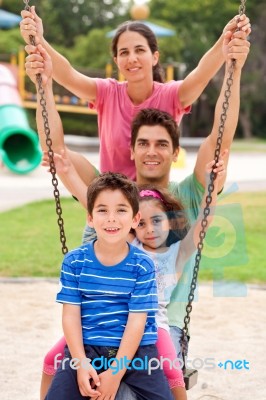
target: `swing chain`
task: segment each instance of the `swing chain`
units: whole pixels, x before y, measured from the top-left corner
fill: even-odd
[[[54,189],[53,192],[56,205],[56,212],[58,217],[57,222],[59,227],[61,246],[62,244],[62,253],[65,254],[69,251],[66,245],[66,238],[64,228],[64,223],[62,215],[62,209],[60,199],[60,193],[58,187],[58,180],[56,176],[56,169],[54,159],[54,152],[52,148],[52,141],[50,133],[48,114],[46,106],[45,94],[42,83],[42,79],[41,74],[37,74],[36,77],[37,85],[37,89],[40,96],[40,103],[42,110],[42,114],[46,139],[46,144],[48,149],[48,153],[50,168],[50,172],[52,176],[52,184]],[[29,0],[23,0],[25,6],[24,10],[30,11]],[[34,36],[30,35],[30,42],[34,47],[36,44]]]
[[[181,347],[184,365],[183,366],[183,371],[185,374],[186,370],[185,355],[186,341],[185,337],[188,336],[188,326],[190,322],[190,314],[192,310],[192,304],[194,300],[197,283],[199,268],[204,244],[203,242],[206,235],[206,230],[208,223],[207,218],[210,213],[210,205],[212,201],[212,194],[214,190],[214,181],[216,178],[216,174],[212,171],[210,175],[210,178],[208,186],[208,193],[206,197],[206,203],[203,212],[203,218],[201,222],[201,230],[199,234],[200,239],[197,245],[197,252],[195,258],[195,262],[188,300],[186,308],[186,314],[184,318],[184,326],[182,330]],[[226,81],[226,88],[224,94],[224,101],[222,105],[223,110],[220,119],[220,124],[218,130],[218,135],[214,154],[215,164],[218,162],[221,149],[222,142],[226,119],[227,119],[227,113],[229,105],[229,99],[231,95],[231,88],[233,84],[233,77],[236,60],[232,60],[228,72],[228,77]],[[245,6],[246,0],[241,0],[241,4],[239,7],[239,17],[245,13]]]
[[[30,11],[29,0],[23,0],[23,2],[25,5],[24,9],[27,11]]]
[[[246,9],[246,0],[241,0],[241,3],[239,7],[239,14],[240,16],[244,14]]]

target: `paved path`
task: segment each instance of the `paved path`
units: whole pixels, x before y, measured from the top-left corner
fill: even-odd
[[[4,211],[31,202],[44,199],[53,198],[50,176],[43,167],[38,167],[35,171],[26,175],[17,175],[10,172],[4,168],[0,170],[0,211]],[[253,191],[266,190],[266,153],[233,153],[230,158],[226,188],[235,183],[240,191]],[[175,180],[179,181],[190,174],[193,170],[196,158],[196,153],[187,153],[186,160],[186,167],[178,169],[172,169],[171,174],[171,180]],[[97,168],[99,163],[97,153],[84,154]],[[61,183],[59,187],[61,196],[70,196]]]

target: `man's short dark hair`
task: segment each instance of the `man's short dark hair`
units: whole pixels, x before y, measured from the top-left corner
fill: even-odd
[[[133,216],[135,216],[139,210],[139,195],[138,189],[135,183],[129,179],[126,175],[118,173],[107,172],[100,175],[94,179],[88,188],[87,193],[87,206],[88,212],[91,216],[94,206],[95,202],[98,196],[102,191],[107,190],[120,190],[121,192],[126,198],[131,206],[133,212]]]
[[[166,129],[171,139],[174,152],[179,146],[179,130],[178,126],[176,122],[169,113],[156,109],[150,108],[142,109],[135,117],[132,122],[131,127],[131,147],[134,149],[140,127],[145,125],[148,126],[153,126],[160,125]]]

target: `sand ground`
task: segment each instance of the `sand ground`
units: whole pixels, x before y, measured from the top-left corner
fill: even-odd
[[[199,369],[198,385],[188,392],[188,400],[266,400],[266,394],[264,361],[266,337],[266,315],[265,311],[266,295],[265,287],[248,287],[246,296],[237,298],[213,296],[213,288],[211,284],[205,285],[201,284],[199,288],[199,300],[194,305],[191,326],[191,339],[189,357],[190,362]],[[1,400],[38,400],[39,386],[43,357],[46,352],[61,335],[61,305],[55,303],[54,299],[57,289],[57,282],[52,280],[5,280],[1,279],[0,285],[1,322],[0,339],[1,344],[0,361],[0,376]],[[227,359],[232,361],[227,363],[227,368],[217,366],[220,362],[224,364]],[[232,363],[240,360],[237,365],[239,369],[232,369]],[[215,364],[212,368],[207,369],[207,364]]]

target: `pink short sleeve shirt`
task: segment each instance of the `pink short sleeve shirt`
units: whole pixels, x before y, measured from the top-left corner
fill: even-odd
[[[97,98],[95,104],[90,104],[90,107],[96,109],[98,113],[98,127],[100,142],[100,168],[101,172],[111,171],[123,173],[133,180],[136,178],[135,164],[130,158],[131,123],[136,114],[142,109],[147,108],[156,108],[162,111],[168,112],[179,124],[184,114],[190,112],[190,107],[183,109],[178,99],[178,91],[182,81],[172,81],[165,83],[154,82],[154,87],[152,95],[142,103],[138,105],[134,105],[127,94],[127,82],[119,82],[114,79],[104,79],[96,78],[97,90]]]

